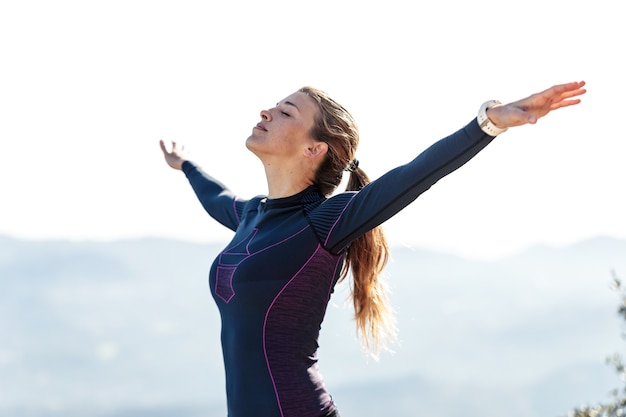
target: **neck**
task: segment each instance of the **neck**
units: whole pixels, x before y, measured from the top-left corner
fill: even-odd
[[[292,196],[302,191],[313,184],[313,177],[310,169],[302,166],[275,166],[271,164],[265,164],[265,169],[268,186],[268,198],[272,199]]]

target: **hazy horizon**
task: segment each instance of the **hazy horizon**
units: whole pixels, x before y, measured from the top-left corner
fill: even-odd
[[[357,344],[345,285],[336,288],[320,336],[320,368],[344,415],[379,416],[383,404],[399,417],[412,416],[417,412],[442,416],[495,417],[505,411],[513,417],[562,417],[575,406],[609,400],[609,391],[623,384],[604,358],[623,349],[620,320],[616,313],[619,300],[610,288],[612,270],[621,277],[626,269],[626,240],[599,238],[562,248],[538,247],[507,259],[484,262],[419,249],[395,248],[386,275],[391,286],[391,300],[397,316],[401,343],[377,362],[368,359]],[[45,242],[17,241],[0,235],[0,413],[12,417],[121,417],[132,416],[189,417],[224,416],[223,372],[219,341],[219,316],[207,286],[208,267],[221,247],[167,239],[147,239],[111,242]]]

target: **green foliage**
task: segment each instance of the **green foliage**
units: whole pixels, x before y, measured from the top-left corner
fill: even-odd
[[[575,409],[569,413],[569,417],[626,417],[626,385],[621,388],[617,388],[611,392],[613,399],[605,404],[601,404],[591,407],[584,406]],[[617,276],[614,271],[612,274],[612,289],[616,291],[620,300],[619,307],[617,311],[619,316],[626,322],[626,288]],[[622,382],[626,382],[626,367],[623,356],[619,353],[615,353],[606,359],[607,364],[613,366],[620,378]],[[623,332],[622,337],[626,336]]]

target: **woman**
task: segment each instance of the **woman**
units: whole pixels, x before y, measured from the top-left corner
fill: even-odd
[[[261,112],[260,119],[245,144],[263,163],[268,185],[268,195],[241,199],[185,157],[179,144],[159,142],[166,161],[171,167],[184,172],[205,210],[219,222],[235,232],[233,239],[214,261],[209,276],[210,289],[220,312],[222,323],[221,335],[226,381],[228,417],[315,417],[339,415],[317,368],[317,340],[328,302],[335,285],[352,272],[352,293],[357,327],[366,347],[375,354],[381,345],[394,337],[394,323],[387,305],[384,287],[379,276],[388,259],[388,247],[380,225],[409,204],[441,178],[464,164],[507,128],[535,122],[553,110],[580,103],[579,96],[585,93],[583,81],[555,86],[505,106],[493,100],[482,105],[477,117],[459,131],[437,142],[413,160],[370,182],[355,157],[359,137],[355,121],[345,109],[321,91],[308,87],[303,88],[279,102],[275,107]],[[346,192],[334,194],[345,170],[351,172]]]

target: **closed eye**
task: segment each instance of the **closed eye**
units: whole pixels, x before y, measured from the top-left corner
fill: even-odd
[[[282,114],[288,117],[291,117],[290,114],[286,113],[288,112],[282,111],[281,110],[281,114]]]

